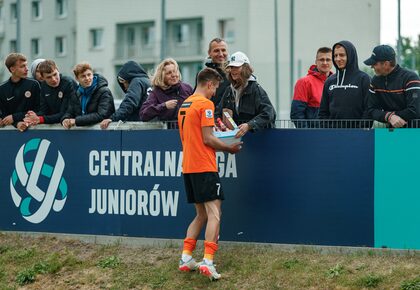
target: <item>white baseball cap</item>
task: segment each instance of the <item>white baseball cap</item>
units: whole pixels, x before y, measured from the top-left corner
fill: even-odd
[[[250,64],[249,58],[242,52],[239,51],[234,53],[229,57],[229,61],[227,66],[232,66],[237,67],[241,66],[245,63]]]

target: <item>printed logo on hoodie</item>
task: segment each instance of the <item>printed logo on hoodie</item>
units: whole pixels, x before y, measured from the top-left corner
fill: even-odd
[[[329,89],[330,91],[336,89],[343,89],[345,90],[349,88],[350,89],[356,89],[360,88],[356,85],[349,84],[347,85],[333,85],[335,84],[331,85],[330,84]]]

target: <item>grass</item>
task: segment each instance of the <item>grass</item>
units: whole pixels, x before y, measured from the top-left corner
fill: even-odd
[[[87,289],[387,289],[420,290],[420,253],[411,251],[406,254],[397,254],[390,251],[383,252],[371,251],[356,252],[351,254],[329,253],[322,253],[316,248],[304,248],[298,247],[293,251],[283,251],[277,247],[248,245],[222,245],[216,256],[217,268],[222,275],[221,281],[212,282],[197,273],[184,273],[177,270],[180,248],[178,244],[156,247],[147,246],[137,247],[126,247],[120,244],[106,245],[87,244],[76,240],[62,240],[50,236],[32,237],[10,234],[0,234],[0,289]],[[198,247],[196,256],[199,260],[203,249]]]

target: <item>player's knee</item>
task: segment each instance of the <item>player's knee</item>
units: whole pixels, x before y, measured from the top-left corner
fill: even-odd
[[[197,221],[201,223],[203,223],[207,222],[207,220],[208,218],[206,213],[205,212],[203,213],[197,213],[196,218]]]
[[[207,204],[207,214],[209,219],[214,219],[220,222],[221,216],[221,209],[220,207],[216,205],[216,203],[211,202]]]

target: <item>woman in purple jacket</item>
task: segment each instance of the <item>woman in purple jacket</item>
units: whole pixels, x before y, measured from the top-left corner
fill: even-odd
[[[140,120],[145,121],[157,120],[164,121],[172,121],[177,120],[178,111],[184,100],[189,96],[193,94],[193,88],[188,84],[181,81],[181,76],[177,62],[173,58],[169,58],[162,61],[158,66],[155,73],[152,77],[152,84],[153,88],[147,99],[143,104],[140,110]]]

